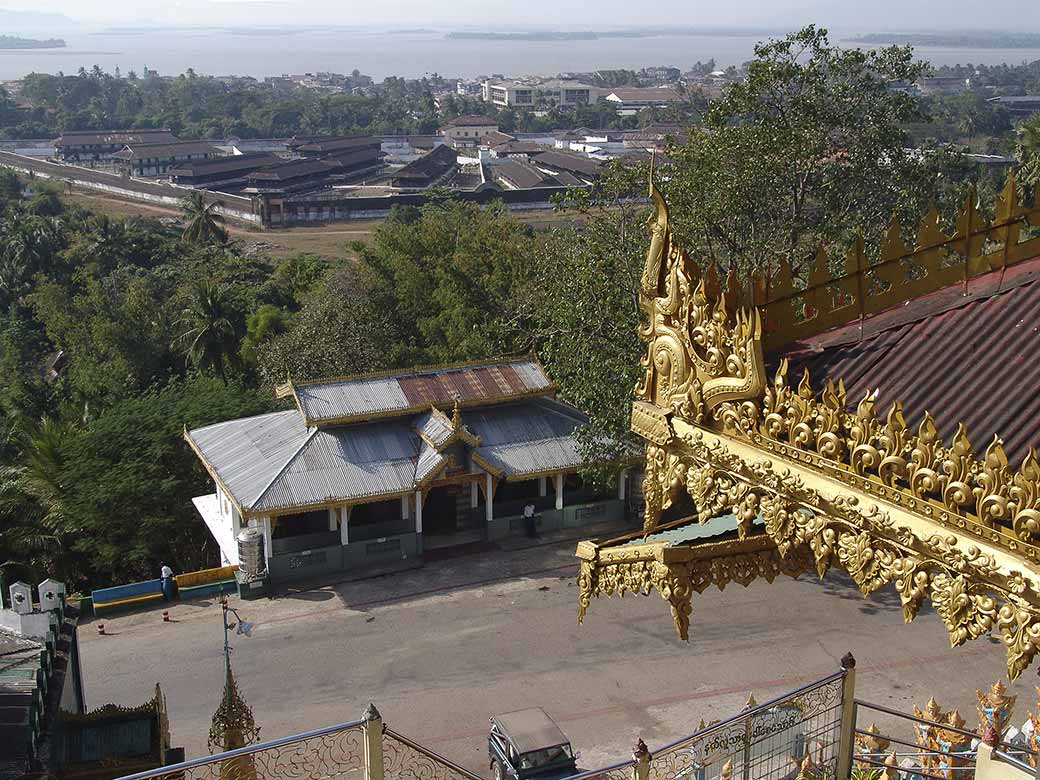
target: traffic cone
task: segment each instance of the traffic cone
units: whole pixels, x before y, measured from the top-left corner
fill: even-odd
[[[97,625],[97,629],[98,635],[105,635],[104,624],[105,623],[98,623]]]
[[[163,622],[170,622],[169,610],[164,610],[162,613],[162,618]]]

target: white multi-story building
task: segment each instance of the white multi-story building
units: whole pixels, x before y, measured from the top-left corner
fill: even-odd
[[[534,108],[545,105],[560,106],[586,105],[595,101],[605,93],[602,89],[575,81],[565,80],[553,80],[538,82],[499,80],[489,80],[484,82],[483,91],[483,100],[502,107],[509,106]]]

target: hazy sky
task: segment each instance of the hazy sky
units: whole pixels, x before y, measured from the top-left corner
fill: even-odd
[[[501,25],[601,29],[614,25],[726,25],[763,28],[787,28],[812,21],[838,29],[877,31],[952,29],[1010,30],[1040,32],[1040,2],[1036,0],[1006,0],[995,6],[973,0],[712,0],[659,0],[649,3],[632,0],[598,0],[589,4],[552,0],[515,0],[490,3],[485,0],[211,0],[152,0],[146,3],[122,2],[110,0],[0,0],[0,8],[60,12],[76,19],[109,24],[129,24],[145,22],[192,25],[221,24],[390,24],[400,26],[439,24],[463,25],[488,29]]]

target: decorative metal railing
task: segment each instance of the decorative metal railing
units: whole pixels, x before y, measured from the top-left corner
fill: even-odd
[[[735,716],[700,728],[690,735],[651,752],[646,780],[781,780],[799,775],[816,780],[835,777],[838,771],[846,674],[844,670],[761,704],[753,704]],[[634,756],[631,760],[577,775],[569,780],[632,780],[638,763]]]
[[[292,736],[269,741],[128,776],[119,780],[332,780],[349,776],[362,780],[365,776],[363,720],[358,720]]]
[[[384,776],[390,780],[484,780],[477,775],[400,734],[386,727],[383,733]]]
[[[854,764],[862,769],[892,777],[919,778],[926,780],[968,780],[975,776],[980,733],[963,728],[964,723],[955,712],[945,713],[941,720],[935,720],[894,710],[884,706],[856,700],[854,704],[855,741]],[[1037,752],[1019,740],[1014,743],[1000,741],[997,736],[999,748],[994,755],[1023,770],[1034,774]],[[870,726],[864,726],[869,718]]]

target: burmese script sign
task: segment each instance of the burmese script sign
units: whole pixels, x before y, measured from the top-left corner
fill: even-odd
[[[690,747],[690,769],[686,774],[687,780],[712,780],[719,777],[724,763],[732,760],[735,778],[755,778],[771,776],[792,766],[792,760],[800,759],[804,752],[804,715],[801,709],[791,704],[784,704],[749,715],[707,735]]]

